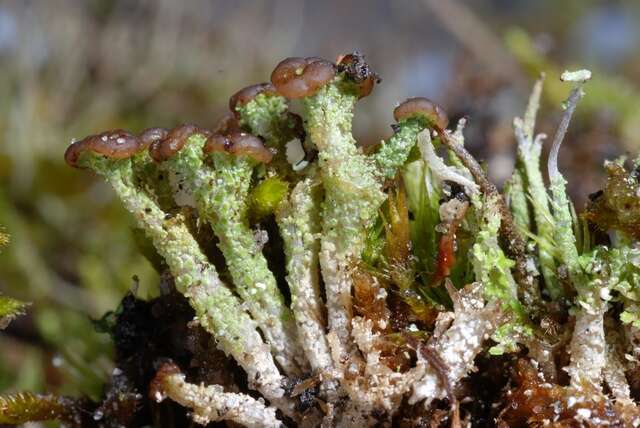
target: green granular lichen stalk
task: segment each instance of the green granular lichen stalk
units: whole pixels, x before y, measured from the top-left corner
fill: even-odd
[[[276,399],[282,397],[283,393],[280,384],[281,377],[257,330],[256,324],[245,312],[241,303],[220,280],[214,266],[210,264],[179,215],[168,219],[166,213],[161,210],[151,197],[135,186],[135,180],[130,160],[112,162],[99,158],[88,158],[87,165],[103,177],[110,183],[128,211],[133,215],[139,225],[153,242],[157,251],[165,260],[174,278],[177,289],[187,297],[195,311],[199,323],[216,338],[221,349],[234,357],[247,372],[250,381],[266,396]]]
[[[300,373],[300,367],[305,364],[298,348],[292,311],[285,305],[284,298],[278,288],[274,277],[248,223],[248,196],[255,162],[248,158],[215,153],[211,155],[213,167],[206,166],[201,152],[205,142],[204,136],[196,134],[190,137],[184,148],[166,163],[167,168],[179,174],[193,193],[198,208],[210,224],[219,241],[219,246],[224,256],[236,289],[261,329],[277,361],[291,374]]]

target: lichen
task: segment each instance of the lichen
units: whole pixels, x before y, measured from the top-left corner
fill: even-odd
[[[516,167],[506,189],[501,192],[464,145],[464,118],[450,131],[445,111],[425,98],[412,98],[395,110],[394,134],[373,149],[362,150],[351,133],[355,106],[374,87],[374,74],[358,53],[333,63],[315,58],[293,58],[280,63],[272,83],[243,89],[242,103],[233,108],[234,122],[213,131],[186,125],[157,135],[148,152],[140,136],[122,132],[89,137],[71,145],[71,165],[93,169],[110,184],[145,236],[141,245],[165,279],[163,286],[178,294],[196,318],[183,329],[200,329],[247,375],[247,383],[230,381],[212,368],[193,371],[207,352],[172,363],[154,355],[155,379],[145,384],[155,402],[169,398],[187,409],[197,423],[229,420],[250,426],[388,426],[412,418],[437,424],[448,417],[454,427],[473,420],[482,407],[502,426],[603,423],[637,426],[640,414],[624,372],[639,369],[625,351],[640,357],[640,247],[638,241],[638,164],[628,171],[621,161],[605,164],[609,176],[604,191],[593,196],[586,212],[578,217],[566,191],[566,180],[557,168],[561,144],[590,72],[563,73],[564,80],[575,85],[553,142],[548,166],[549,186],[539,166],[544,136],[535,134],[535,119],[543,89],[542,79],[536,83],[524,117],[513,122],[518,147]],[[287,146],[294,141],[302,147],[304,161],[288,162]],[[302,119],[291,111],[285,92],[302,104]],[[118,144],[118,135],[126,135],[126,151]],[[25,412],[13,420],[29,420]],[[65,418],[62,411],[49,416]]]

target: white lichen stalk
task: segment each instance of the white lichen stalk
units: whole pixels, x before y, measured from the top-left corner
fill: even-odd
[[[304,99],[308,131],[311,140],[318,150],[320,173],[325,193],[325,198],[322,210],[322,235],[319,259],[326,290],[330,343],[335,362],[338,367],[344,365],[354,348],[350,335],[352,314],[352,280],[350,271],[353,262],[360,258],[364,243],[365,228],[371,224],[384,197],[375,175],[373,163],[357,148],[351,133],[352,110],[356,101],[356,96],[342,93],[336,82],[326,85],[315,95]]]
[[[442,374],[438,372],[431,362],[421,357],[419,364],[425,365],[425,372],[423,377],[413,385],[413,391],[409,403],[415,403],[425,400],[425,406],[429,406],[433,400],[448,397],[448,389],[453,388],[473,369],[476,356],[482,351],[484,342],[488,339],[497,327],[497,323],[500,318],[500,308],[494,303],[486,304],[483,297],[482,284],[474,283],[459,291],[450,290],[454,304],[454,320],[450,327],[440,336],[429,341],[428,345],[436,356],[446,367],[446,374],[449,385],[443,384]]]
[[[423,160],[429,167],[437,181],[441,184],[445,181],[455,182],[464,188],[467,194],[471,196],[479,194],[479,186],[471,179],[465,176],[462,172],[457,170],[455,167],[446,165],[442,159],[435,153],[431,138],[430,130],[426,129],[419,133],[417,138],[418,144]],[[431,181],[429,177],[425,176],[425,182],[430,184]]]
[[[311,177],[301,181],[296,185],[288,199],[282,203],[277,215],[277,220],[284,243],[287,260],[287,280],[291,293],[291,307],[297,324],[300,343],[313,371],[321,373],[329,372],[333,366],[330,349],[326,339],[326,322],[324,314],[324,305],[320,292],[319,264],[318,257],[320,238],[319,198],[320,184],[317,179]]]
[[[571,386],[579,390],[583,389],[587,385],[591,385],[594,390],[601,390],[602,371],[606,363],[606,345],[604,331],[604,314],[607,310],[604,304],[594,308],[581,308],[576,316],[575,326],[569,349],[571,357],[569,366],[564,367],[571,379]]]
[[[592,281],[588,279],[579,261],[579,255],[573,230],[573,218],[569,201],[566,192],[566,181],[558,169],[557,165],[559,150],[578,102],[584,96],[583,85],[592,75],[587,69],[574,72],[564,72],[560,80],[577,83],[567,102],[566,109],[554,139],[549,157],[548,168],[552,201],[553,215],[559,258],[568,271],[570,279],[577,292],[577,312],[575,318],[575,326],[569,349],[571,356],[570,365],[564,369],[570,374],[572,387],[581,388],[587,383],[597,390],[601,390],[602,370],[606,362],[606,346],[604,330],[604,315],[607,309],[607,305],[596,290],[600,287],[608,285],[598,278]]]
[[[154,398],[157,402],[162,402],[167,397],[185,407],[192,409],[192,417],[195,422],[201,425],[206,425],[210,423],[226,420],[235,422],[249,428],[276,428],[283,427],[282,422],[276,418],[276,408],[265,405],[262,399],[257,399],[245,394],[224,392],[223,386],[196,384],[190,383],[185,380],[185,375],[179,372],[163,375],[157,380],[156,391]]]

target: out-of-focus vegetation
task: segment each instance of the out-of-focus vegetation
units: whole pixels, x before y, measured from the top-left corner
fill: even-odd
[[[157,274],[140,253],[128,225],[130,220],[108,187],[88,173],[80,175],[63,164],[62,153],[72,139],[115,127],[137,131],[150,126],[172,126],[187,121],[211,128],[226,109],[228,96],[243,86],[268,79],[270,71],[281,58],[294,55],[331,57],[357,49],[363,52],[384,81],[363,103],[356,121],[356,136],[365,144],[390,135],[391,111],[396,103],[408,96],[425,95],[451,107],[450,116],[469,115],[468,148],[487,160],[491,177],[501,182],[510,174],[514,149],[510,121],[525,99],[531,80],[542,70],[555,77],[560,70],[577,64],[595,70],[595,78],[584,103],[584,112],[571,134],[560,165],[578,199],[604,186],[599,166],[604,158],[640,148],[640,4],[634,1],[554,0],[526,1],[485,0],[473,2],[415,1],[273,1],[255,2],[147,0],[68,0],[34,1],[11,0],[0,2],[0,224],[13,238],[0,255],[0,294],[32,303],[25,316],[17,318],[0,335],[0,390],[28,390],[96,396],[112,367],[110,337],[97,331],[93,321],[115,308],[125,292],[132,289],[141,297],[156,295]],[[464,8],[471,21],[453,28],[441,4]],[[548,80],[546,100],[553,106],[565,98],[567,89]],[[554,106],[551,116],[541,118],[541,128],[551,131],[559,118]]]

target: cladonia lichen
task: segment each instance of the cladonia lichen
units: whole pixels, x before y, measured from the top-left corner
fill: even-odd
[[[607,164],[608,180],[604,190],[593,196],[584,214],[577,216],[557,164],[561,144],[590,72],[564,73],[562,79],[574,86],[550,150],[547,185],[539,165],[545,136],[534,132],[543,80],[536,82],[526,113],[514,121],[518,160],[504,193],[491,183],[481,165],[464,147],[464,119],[451,131],[444,110],[426,98],[411,98],[395,108],[394,134],[376,147],[363,150],[352,134],[352,120],[358,100],[371,92],[377,77],[357,52],[339,58],[337,65],[318,58],[288,58],[276,67],[270,84],[253,85],[232,97],[232,115],[215,132],[187,124],[169,131],[155,128],[136,135],[123,131],[108,132],[72,143],[65,157],[72,166],[90,168],[107,181],[165,262],[167,274],[195,312],[195,322],[214,338],[216,347],[238,363],[249,383],[211,384],[206,376],[189,374],[190,366],[162,360],[154,362],[157,373],[150,387],[154,402],[168,398],[187,408],[197,423],[229,420],[249,426],[392,426],[401,418],[416,424],[447,420],[457,427],[483,407],[499,425],[579,426],[589,420],[609,425],[638,426],[640,416],[624,373],[637,373],[640,354],[640,249],[637,227],[640,222],[640,178],[637,161],[630,172],[621,161]],[[504,377],[504,384],[492,399],[482,390],[483,376]],[[301,117],[289,110],[294,100],[302,106]],[[291,146],[298,145],[294,163]]]

